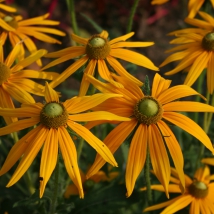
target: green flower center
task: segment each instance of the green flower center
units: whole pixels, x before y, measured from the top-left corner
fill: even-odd
[[[0,84],[1,86],[4,82],[8,81],[7,80],[10,76],[11,71],[10,71],[9,67],[4,64],[0,62]]]
[[[18,24],[15,18],[16,17],[14,17],[7,15],[8,16],[4,16],[3,19],[6,23],[7,21],[7,24],[16,29],[18,28]]]
[[[189,187],[188,189],[190,194],[196,198],[205,198],[208,194],[208,188],[206,184],[200,181],[193,181],[193,182]]]
[[[62,103],[50,102],[52,103],[47,103],[43,108],[40,114],[40,122],[44,125],[49,128],[53,128],[56,129],[61,126],[66,126],[66,125],[68,118],[68,113]]]
[[[108,40],[99,36],[101,35],[97,34],[95,36],[94,34],[90,40],[89,38],[88,44],[86,46],[86,52],[89,58],[92,59],[105,59],[109,54],[111,49],[108,41],[106,41]]]
[[[154,98],[150,96],[145,96],[145,97],[138,101],[134,108],[134,114],[138,121],[141,123],[148,125],[155,124],[162,118],[163,110],[161,104]]]
[[[203,39],[202,42],[202,46],[205,50],[209,51],[213,51],[214,49],[214,32],[209,32],[211,33],[206,34]]]

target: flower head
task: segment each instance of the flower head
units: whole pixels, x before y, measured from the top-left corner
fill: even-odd
[[[25,104],[20,108],[12,109],[6,108],[0,109],[0,115],[10,117],[19,115],[19,117],[24,118],[7,126],[0,129],[0,135],[3,135],[18,131],[38,124],[38,126],[30,131],[15,144],[10,151],[3,166],[0,171],[0,175],[5,173],[21,158],[19,164],[6,187],[9,187],[18,181],[29,167],[39,151],[43,147],[40,170],[40,176],[42,179],[40,182],[40,197],[42,197],[46,185],[56,165],[58,154],[58,143],[60,148],[67,172],[79,191],[80,197],[83,197],[83,192],[79,169],[77,163],[77,155],[74,143],[69,134],[67,129],[71,130],[88,142],[103,158],[114,166],[118,166],[113,156],[105,144],[96,137],[86,128],[77,122],[84,121],[92,121],[107,118],[110,120],[122,120],[126,121],[131,119],[117,116],[107,112],[90,112],[82,113],[110,98],[122,95],[108,94],[98,94],[86,97],[77,97],[67,100],[63,103],[59,102],[58,94],[46,83],[45,92],[45,96],[46,104],[37,103],[31,104]]]
[[[190,86],[192,86],[204,69],[207,69],[207,87],[210,94],[212,94],[214,90],[214,78],[213,74],[214,62],[214,31],[213,33],[214,26],[211,20],[214,21],[214,19],[207,14],[200,12],[200,14],[206,21],[197,20],[191,19],[187,19],[192,22],[196,26],[200,26],[200,28],[190,28],[173,32],[170,34],[176,34],[177,38],[172,41],[171,43],[179,45],[171,49],[167,52],[176,52],[166,58],[164,62],[159,66],[161,67],[171,62],[176,61],[180,61],[178,65],[173,69],[165,73],[167,75],[171,75],[181,71],[187,69],[188,73],[184,83]]]
[[[189,212],[190,214],[201,213],[214,213],[214,183],[210,183],[211,179],[209,167],[205,166],[204,168],[199,168],[196,172],[193,179],[186,175],[185,176],[185,182],[186,188],[185,193],[166,202],[155,205],[144,209],[144,212],[160,209],[166,207],[160,214],[169,214],[174,213],[184,208],[190,204],[190,208]],[[181,193],[180,187],[180,183],[178,175],[175,169],[171,168],[171,173],[173,175],[170,179],[172,184],[169,184],[169,192],[174,193]],[[151,188],[160,191],[164,191],[163,185],[152,185]],[[140,190],[144,190],[147,188],[143,188]]]
[[[25,54],[25,49],[23,44],[25,44],[26,48],[28,49],[30,53],[34,53],[37,49],[37,48],[31,37],[33,37],[44,42],[51,43],[57,43],[61,44],[62,43],[58,40],[53,38],[53,37],[46,35],[46,33],[52,34],[60,36],[65,36],[65,33],[56,29],[51,28],[46,26],[50,25],[52,26],[60,24],[58,23],[60,22],[50,20],[46,20],[49,15],[50,14],[46,14],[42,16],[37,17],[24,20],[23,21],[21,16],[7,15],[3,13],[0,13],[0,24],[2,31],[0,35],[0,40],[2,40],[3,45],[8,37],[9,37],[10,43],[11,43],[13,47],[19,42],[22,40],[21,47],[21,52],[20,59],[22,59]],[[37,64],[38,63],[41,67],[41,60],[38,60]]]
[[[37,79],[45,79],[52,80],[58,76],[58,74],[53,72],[42,72],[28,69],[24,69],[42,57],[42,56],[48,52],[45,50],[39,50],[15,64],[14,63],[21,51],[21,45],[22,44],[18,43],[9,54],[5,60],[4,57],[4,53],[3,48],[1,43],[0,46],[0,98],[1,96],[0,103],[0,108],[14,108],[14,105],[12,99],[13,98],[21,103],[36,103],[30,93],[35,94],[40,96],[44,96],[44,86],[30,79],[32,78]],[[7,124],[17,120],[16,116],[11,118],[5,117],[4,118]]]
[[[72,33],[72,39],[82,45],[67,48],[59,51],[47,54],[46,57],[55,58],[59,58],[42,68],[44,70],[55,65],[76,57],[83,56],[83,57],[79,59],[64,71],[60,76],[49,84],[54,87],[61,83],[78,69],[87,63],[87,65],[84,71],[84,75],[81,84],[79,95],[81,96],[85,95],[88,89],[90,83],[86,80],[87,74],[94,75],[96,66],[97,66],[100,77],[118,87],[122,87],[122,85],[118,83],[112,78],[110,74],[109,67],[113,67],[111,68],[120,75],[124,76],[139,85],[143,83],[128,73],[116,59],[119,58],[124,60],[147,68],[153,70],[158,70],[158,68],[146,57],[140,54],[124,48],[127,47],[145,47],[150,46],[154,44],[153,42],[127,42],[126,40],[135,34],[133,32],[109,41],[108,40],[108,34],[106,31],[102,31],[100,34],[96,34],[91,37],[92,38],[86,39],[78,36]]]
[[[179,144],[176,138],[167,123],[167,121],[179,127],[195,137],[200,141],[213,153],[214,151],[211,141],[201,127],[199,127],[196,123],[186,116],[177,112],[200,112],[209,111],[214,112],[214,107],[197,102],[183,101],[177,101],[181,98],[192,95],[199,95],[196,91],[185,85],[180,85],[169,88],[171,81],[167,80],[156,74],[153,81],[151,95],[145,95],[138,86],[132,83],[124,78],[114,75],[118,82],[124,85],[124,88],[117,88],[110,84],[103,83],[88,75],[88,80],[97,88],[101,91],[107,93],[115,93],[124,95],[120,98],[113,98],[110,102],[106,101],[93,109],[98,110],[105,110],[121,116],[130,117],[132,121],[122,122],[111,131],[103,141],[113,154],[132,132],[133,136],[130,146],[126,169],[126,180],[127,196],[131,196],[136,180],[144,166],[148,147],[154,173],[164,187],[168,196],[168,185],[170,177],[170,165],[166,147],[167,147],[173,161],[183,188],[185,187],[183,168],[183,155]],[[101,156],[97,155],[94,163],[87,173],[87,178],[96,173],[105,163]],[[85,126],[89,127],[94,125],[93,123]]]

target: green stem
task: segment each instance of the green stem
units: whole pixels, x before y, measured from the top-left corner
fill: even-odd
[[[76,18],[75,11],[74,0],[67,0],[67,3],[68,7],[71,17],[71,23],[73,30],[74,34],[79,35],[79,34]]]
[[[14,143],[18,142],[19,138],[17,132],[13,132],[15,133],[12,133],[14,141]]]
[[[147,191],[147,197],[148,205],[151,205],[152,203],[152,195],[151,186],[150,171],[150,159],[149,148],[147,145],[147,153],[145,166],[144,170],[145,174],[146,185]]]
[[[31,195],[35,192],[35,189],[32,183],[31,175],[28,169],[25,174],[23,176],[26,184],[28,188],[28,192],[29,191]]]
[[[55,214],[57,200],[58,192],[59,175],[59,158],[58,158],[54,174],[55,174],[54,187],[53,195],[52,200],[50,211],[50,214]]]
[[[133,6],[132,6],[129,18],[126,32],[128,33],[131,32],[133,21],[134,15],[136,11],[139,1],[140,0],[135,0]]]
[[[79,144],[78,143],[77,154],[77,160],[79,161],[82,151],[84,143],[84,139],[82,138],[81,137]]]

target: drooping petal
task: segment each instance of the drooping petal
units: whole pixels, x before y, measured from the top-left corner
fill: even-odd
[[[212,51],[208,52],[204,51],[201,55],[196,58],[194,62],[190,69],[186,78],[184,82],[184,84],[191,86],[193,85],[193,84],[202,72],[207,66],[207,64],[209,60],[212,55]]]
[[[32,143],[27,147],[23,156],[12,177],[7,185],[7,187],[11,186],[18,181],[27,170],[31,164],[41,148],[46,138],[49,131],[49,129],[42,127],[34,139]]]
[[[51,128],[48,133],[46,138],[42,152],[41,162],[40,167],[40,177],[42,177],[42,181],[40,181],[40,198],[42,197],[47,183],[56,165],[58,156],[58,131],[55,129],[53,129]]]
[[[87,92],[89,87],[90,83],[87,79],[87,78],[88,75],[92,75],[93,77],[95,70],[95,68],[97,64],[97,60],[91,59],[88,64],[85,70],[84,71],[84,75],[83,75],[81,83],[79,92],[79,96],[83,96],[86,95]]]
[[[88,41],[89,40],[82,37],[77,36],[77,35],[72,33],[71,36],[71,38],[75,41],[80,44],[87,45]]]
[[[31,118],[17,121],[6,126],[7,127],[0,128],[0,136],[8,134],[19,131],[23,129],[28,128],[35,125],[40,122],[40,117],[33,117],[35,118]]]
[[[145,67],[152,70],[158,71],[160,69],[153,64],[151,60],[141,54],[140,54],[136,52],[125,49],[121,49],[120,48],[116,49],[111,49],[110,53],[110,57],[111,56],[122,59],[129,62]]]
[[[208,148],[213,154],[214,152],[214,150],[212,144],[210,140],[202,128],[192,120],[187,117],[187,116],[174,112],[164,112],[163,114],[163,118],[181,128],[187,132],[192,135],[204,144],[204,146]]]
[[[87,62],[88,58],[89,57],[85,56],[80,59],[79,59],[70,66],[54,80],[49,84],[50,86],[50,87],[54,88],[61,83],[76,71]]]
[[[99,93],[91,96],[79,97],[74,97],[73,99],[67,100],[68,101],[64,102],[64,106],[68,109],[67,110],[70,114],[74,114],[78,113],[83,112],[92,108],[100,104],[106,100],[110,98],[119,97],[123,96],[122,95],[116,94],[112,94],[108,93],[104,94]]]
[[[137,125],[137,121],[136,119],[132,119],[132,120],[128,122],[124,122],[120,123],[117,127],[112,130],[103,141],[112,153],[114,153],[125,140],[128,136],[133,130],[136,126]],[[106,162],[98,153],[93,164],[87,173],[86,177],[88,178],[97,173],[100,169]]]
[[[114,69],[119,75],[127,78],[131,81],[139,86],[142,86],[143,84],[142,82],[127,72],[121,64],[113,57],[109,55],[109,56],[106,57],[106,59],[108,62]]]
[[[131,144],[129,151],[127,162],[126,171],[126,177],[125,175],[127,192],[126,196],[128,197],[132,194],[137,178],[142,170],[144,166],[146,158],[147,150],[147,126],[142,124],[140,124],[137,129],[132,139]]]
[[[45,99],[47,103],[52,102],[57,102],[58,104],[59,100],[59,97],[56,91],[51,87],[50,86],[47,81],[45,84]]]
[[[151,161],[154,172],[158,179],[164,187],[165,188],[166,196],[169,197],[168,192],[168,188],[170,176],[170,166],[168,157],[166,149],[160,133],[156,125],[150,125],[148,128],[148,139]]]
[[[59,127],[58,132],[59,141],[60,149],[62,154],[66,169],[70,177],[74,183],[77,187],[79,191],[80,198],[83,198],[84,196],[83,190],[80,173],[78,166],[77,160],[77,156],[76,149],[74,143],[71,138],[67,131],[64,127]]]
[[[94,111],[96,112],[91,112],[78,114],[72,115],[69,116],[69,119],[73,121],[78,121],[78,122],[82,121],[86,121],[103,120],[107,120],[124,121],[128,121],[132,120],[130,118],[122,117],[116,115],[105,111]]]
[[[184,192],[185,186],[185,180],[184,173],[183,169],[184,163],[182,152],[179,144],[173,133],[170,129],[166,124],[165,122],[161,121],[160,120],[157,124],[162,134],[162,136],[170,153],[176,169],[182,186]]]
[[[25,152],[25,151],[31,144],[38,134],[42,127],[42,125],[39,126],[29,132],[17,142],[15,144],[11,149],[0,171],[0,175],[2,175],[9,171],[12,166],[18,161]]]
[[[151,95],[156,98],[160,97],[158,96],[160,95],[166,90],[168,89],[171,83],[171,80],[169,80],[165,79],[158,74],[156,73],[154,78],[153,80],[152,91]]]
[[[83,126],[77,123],[68,121],[68,123],[67,123],[69,127],[86,141],[88,142],[90,146],[91,146],[101,155],[103,159],[111,164],[111,165],[116,166],[117,166],[117,163],[114,158],[112,154],[106,145],[95,136],[87,129]]]

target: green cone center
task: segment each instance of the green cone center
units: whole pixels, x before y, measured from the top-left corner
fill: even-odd
[[[213,51],[214,49],[214,32],[209,32],[211,33],[206,34],[203,39],[202,42],[202,46],[205,50],[209,51]]]
[[[110,46],[108,40],[104,38],[100,37],[100,36],[98,33],[97,35],[93,35],[89,40],[87,45],[86,46],[86,52],[89,58],[92,59],[96,59],[96,60],[100,59],[104,59],[109,55],[110,51]]]
[[[15,18],[15,17],[10,16],[6,15],[8,16],[4,16],[3,20],[6,22],[7,22],[7,24],[16,29],[17,27],[18,29],[18,24]]]
[[[66,125],[68,118],[68,113],[62,103],[50,102],[51,103],[47,103],[43,108],[40,114],[40,122],[44,125],[49,128],[54,128],[56,129],[61,126],[66,126]]]
[[[9,67],[4,64],[0,62],[0,84],[1,86],[4,82],[8,81],[7,80],[10,76],[11,71],[10,71]]]
[[[191,195],[197,198],[203,198],[207,196],[208,194],[208,189],[207,185],[203,182],[199,181],[194,181],[189,187],[188,189]]]
[[[162,109],[162,105],[154,98],[150,96],[145,96],[145,97],[138,101],[136,105],[135,104],[134,113],[135,117],[137,118],[139,122],[147,125],[156,124],[162,117],[163,110]]]

